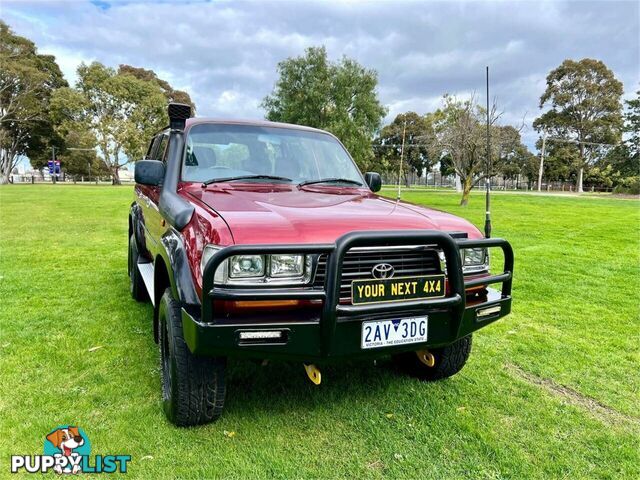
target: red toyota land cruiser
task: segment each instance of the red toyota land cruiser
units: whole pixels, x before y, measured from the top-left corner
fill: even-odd
[[[228,357],[301,361],[311,381],[321,383],[319,364],[348,359],[392,356],[402,369],[426,381],[446,378],[461,370],[470,353],[472,332],[510,313],[513,252],[503,239],[485,239],[472,224],[453,215],[377,196],[382,181],[376,172],[362,175],[339,140],[325,131],[300,126],[265,122],[242,122],[191,118],[190,107],[173,103],[169,107],[170,127],[154,136],[145,159],[135,163],[135,198],[129,214],[129,271],[131,294],[138,302],[150,299],[154,306],[154,336],[160,347],[163,407],[168,418],[177,425],[193,425],[212,421],[222,413],[225,394],[225,368]],[[489,247],[500,247],[504,253],[504,267],[499,274],[489,275]],[[500,282],[501,292],[487,287]]]

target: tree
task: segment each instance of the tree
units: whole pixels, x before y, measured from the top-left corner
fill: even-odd
[[[630,135],[624,143],[628,154],[628,160],[622,169],[624,174],[629,176],[636,175],[640,175],[640,90],[638,90],[634,99],[625,101],[626,107],[624,115],[624,131]]]
[[[595,165],[585,171],[584,185],[590,187],[602,187],[609,188],[616,184],[618,184],[620,180],[620,174],[610,165]]]
[[[558,67],[549,73],[546,80],[546,89],[540,99],[540,109],[549,106],[547,111],[534,121],[534,127],[539,131],[546,131],[553,136],[576,142],[580,155],[577,182],[577,191],[582,192],[584,168],[595,161],[598,155],[602,154],[603,148],[602,144],[617,144],[620,140],[622,127],[621,100],[623,86],[603,62],[586,58],[579,61],[566,60]]]
[[[638,90],[634,99],[625,101],[627,109],[625,112],[624,117],[625,122],[624,129],[626,132],[630,133],[630,137],[626,143],[628,144],[632,156],[636,156],[640,155],[640,90]]]
[[[61,166],[66,175],[70,176],[74,181],[81,177],[96,177],[110,173],[105,164],[98,158],[95,150],[96,140],[92,131],[87,128],[77,128],[81,126],[77,124],[75,129],[67,131],[65,137],[65,148],[59,158],[61,162]]]
[[[462,184],[463,192],[460,204],[467,205],[471,189],[482,179],[486,177],[486,132],[483,126],[483,121],[486,111],[476,103],[474,97],[463,101],[449,95],[444,95],[442,108],[437,111],[437,120],[434,125],[436,137],[433,147],[438,157],[448,157],[455,172],[460,178]],[[492,127],[493,131],[492,135],[494,140],[492,144],[493,154],[497,153],[498,142],[495,141],[497,137],[495,127]],[[491,114],[491,125],[496,121],[495,108]]]
[[[90,131],[94,137],[102,160],[111,173],[114,184],[119,184],[119,169],[131,161],[142,158],[146,150],[148,139],[157,131],[168,124],[166,109],[166,97],[158,82],[140,79],[128,73],[120,74],[99,63],[95,62],[89,65],[81,64],[78,69],[78,80],[76,88],[62,88],[56,91],[52,102],[55,108],[54,117],[61,126],[61,130],[68,132],[78,128]]]
[[[35,45],[28,39],[15,35],[5,22],[0,21],[0,183],[8,183],[10,174],[17,164],[22,154],[42,158],[46,156],[50,146],[61,140],[55,136],[48,114],[51,95],[54,90],[67,84],[53,56],[38,54]]]
[[[141,80],[156,83],[162,90],[166,98],[167,103],[172,102],[187,104],[192,107],[192,114],[195,114],[196,108],[195,104],[192,100],[187,92],[179,90],[174,90],[168,82],[159,78],[153,70],[149,70],[124,64],[121,64],[118,69],[118,75],[131,75]]]
[[[446,177],[451,176],[456,174],[455,168],[451,159],[451,156],[447,154],[440,158],[440,165],[439,169],[441,176]]]
[[[278,79],[271,95],[265,97],[261,105],[265,110],[267,120],[306,125],[327,130],[336,135],[345,145],[360,167],[364,168],[373,156],[372,151],[372,140],[387,110],[380,103],[376,92],[377,80],[377,72],[363,67],[353,60],[344,57],[338,62],[329,62],[325,47],[313,47],[307,49],[304,56],[289,58],[278,64]]]
[[[431,116],[421,116],[414,112],[407,112],[396,116],[392,123],[386,126],[381,130],[380,135],[374,142],[374,149],[377,153],[378,160],[389,172],[399,173],[399,164],[402,151],[403,133],[405,150],[403,157],[403,171],[405,183],[408,187],[407,171],[412,171],[420,178],[424,170],[430,171],[435,163],[430,154],[435,137]]]
[[[522,160],[520,175],[526,178],[527,184],[527,189],[532,189],[533,183],[537,178],[539,166],[539,158],[527,149],[522,158]]]
[[[522,165],[526,157],[529,152],[526,146],[522,144],[521,139],[520,131],[512,126],[508,125],[506,126],[499,126],[494,129],[498,134],[497,140],[499,140],[496,160],[492,167],[493,173],[502,176],[503,180],[516,178],[521,173]]]
[[[546,147],[545,159],[543,167],[543,177],[549,181],[560,181],[564,182],[576,179],[581,165],[582,165],[580,151],[576,144],[557,142],[547,142]],[[540,141],[536,143],[539,148]]]
[[[467,205],[470,193],[473,187],[486,178],[488,173],[492,176],[499,173],[517,159],[526,160],[526,147],[522,144],[519,130],[511,126],[498,126],[497,121],[500,116],[494,103],[489,112],[489,119],[491,142],[491,171],[487,173],[487,132],[486,128],[487,114],[486,109],[477,104],[474,96],[466,100],[461,100],[449,95],[443,95],[443,106],[432,115],[435,138],[432,144],[432,157],[440,159],[442,172],[448,174],[452,171],[458,175],[462,184],[462,192],[461,205]]]

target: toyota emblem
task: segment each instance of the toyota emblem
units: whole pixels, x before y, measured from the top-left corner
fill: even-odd
[[[376,265],[372,269],[372,274],[374,278],[380,279],[384,279],[393,277],[394,273],[394,268],[391,264],[385,263],[381,263]]]

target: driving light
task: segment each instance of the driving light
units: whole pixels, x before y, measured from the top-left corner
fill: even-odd
[[[232,278],[248,278],[263,277],[265,273],[265,265],[264,256],[260,255],[238,255],[230,258],[230,269],[229,276]]]
[[[263,331],[242,331],[239,333],[239,337],[241,340],[264,339],[279,339],[283,337],[283,331],[279,330],[267,330]]]
[[[482,318],[492,316],[500,313],[501,311],[501,306],[499,305],[495,305],[497,306],[493,306],[477,310],[476,314],[478,318]]]
[[[241,345],[266,344],[286,344],[288,340],[288,330],[246,330],[244,331],[240,331],[238,335],[238,344]]]
[[[304,255],[271,255],[270,276],[275,277],[300,277],[304,272]]]

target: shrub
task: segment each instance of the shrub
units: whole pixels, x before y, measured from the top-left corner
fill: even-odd
[[[635,176],[629,177],[623,179],[618,186],[615,186],[614,193],[621,194],[627,194],[640,195],[640,176]]]

